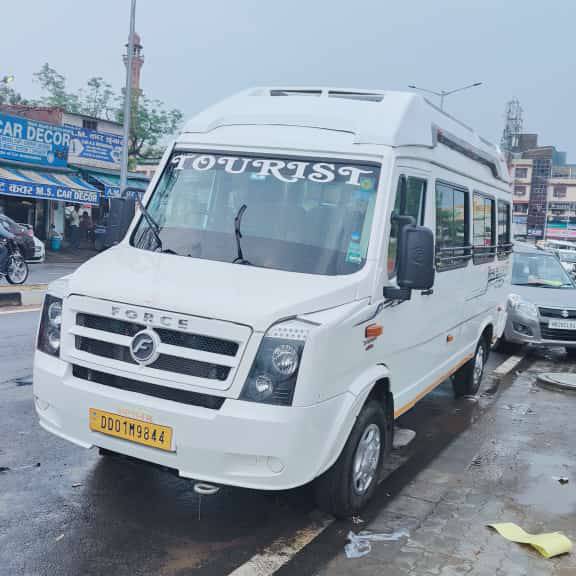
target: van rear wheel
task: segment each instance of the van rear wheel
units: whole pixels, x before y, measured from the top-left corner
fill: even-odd
[[[486,337],[482,336],[476,348],[474,356],[455,373],[452,377],[454,396],[458,398],[465,396],[473,396],[477,394],[479,390],[489,352],[489,345]]]
[[[376,489],[384,457],[388,452],[391,444],[390,429],[384,407],[378,401],[370,400],[361,410],[342,452],[334,465],[314,482],[317,507],[339,518],[346,518],[360,511],[371,499]]]

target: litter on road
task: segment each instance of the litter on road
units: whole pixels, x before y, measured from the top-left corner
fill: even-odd
[[[350,559],[363,557],[371,551],[371,542],[383,542],[398,541],[400,538],[409,536],[408,530],[402,529],[395,532],[389,533],[374,533],[367,531],[362,531],[356,534],[351,531],[347,534],[348,542],[345,546],[346,557]]]
[[[514,523],[497,523],[487,525],[495,530],[503,537],[513,542],[530,545],[534,548],[545,558],[551,558],[562,554],[569,553],[572,549],[572,542],[563,534],[559,532],[538,534],[534,535],[526,532]]]

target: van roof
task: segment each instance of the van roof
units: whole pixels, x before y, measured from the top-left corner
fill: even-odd
[[[440,140],[459,151],[470,150],[476,160],[483,159],[497,166],[494,175],[507,181],[505,162],[498,147],[481,137],[468,126],[436,107],[421,95],[410,92],[312,87],[259,87],[243,91],[214,105],[192,118],[184,128],[183,134],[208,133],[225,126],[271,125],[308,127],[353,134],[355,144],[375,144],[391,146],[414,146],[435,147]]]

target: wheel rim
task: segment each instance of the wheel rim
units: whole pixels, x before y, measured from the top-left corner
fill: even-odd
[[[18,258],[12,258],[9,265],[8,270],[8,274],[11,279],[15,283],[19,283],[25,280],[26,274],[26,267],[25,263],[22,259]]]
[[[364,431],[357,446],[353,462],[353,483],[354,491],[359,495],[364,494],[373,483],[375,479],[380,455],[381,441],[381,437],[380,428],[375,424],[370,424]]]
[[[484,346],[480,345],[477,351],[474,362],[473,377],[473,384],[475,392],[479,388],[481,381],[484,369],[485,359]]]

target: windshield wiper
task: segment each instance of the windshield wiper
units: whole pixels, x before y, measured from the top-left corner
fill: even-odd
[[[242,235],[241,230],[241,224],[242,218],[244,214],[247,209],[247,205],[243,204],[238,211],[234,219],[235,232],[235,236],[237,251],[237,257],[233,261],[233,263],[248,265],[252,265],[252,263],[244,258],[242,249],[241,244]]]
[[[175,254],[173,251],[169,250],[163,251],[163,244],[160,235],[160,226],[156,221],[150,214],[141,201],[137,194],[135,197],[136,203],[143,216],[147,223],[155,238],[158,243],[158,246],[161,252],[165,252]]]

